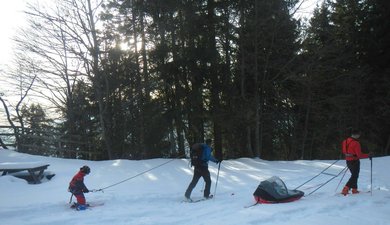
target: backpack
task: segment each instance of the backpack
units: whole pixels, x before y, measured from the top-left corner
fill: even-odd
[[[201,143],[197,143],[193,145],[192,144],[190,151],[191,166],[201,166],[203,162],[202,158],[203,152],[203,148]]]

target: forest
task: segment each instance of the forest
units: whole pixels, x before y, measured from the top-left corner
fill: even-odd
[[[96,160],[115,159],[144,159],[160,157],[184,157],[193,143],[204,142],[208,137],[213,140],[214,155],[221,159],[244,157],[256,157],[268,160],[333,159],[341,157],[341,141],[347,137],[351,129],[362,130],[361,144],[364,152],[372,151],[377,155],[388,155],[390,148],[390,2],[386,0],[324,0],[314,11],[310,20],[306,21],[293,17],[300,5],[300,0],[56,0],[47,5],[30,4],[25,12],[29,25],[20,30],[14,40],[16,44],[14,67],[1,72],[1,77],[6,78],[17,94],[17,100],[10,100],[13,94],[0,90],[0,98],[8,123],[14,128],[17,146],[22,143],[41,147],[48,144],[31,139],[31,135],[54,134],[64,140],[73,140],[62,146],[62,151],[74,151],[71,155],[50,151],[19,148],[20,151],[63,157],[81,158],[90,151],[100,153]],[[46,107],[39,101],[27,101],[30,97],[43,100],[51,107]]]

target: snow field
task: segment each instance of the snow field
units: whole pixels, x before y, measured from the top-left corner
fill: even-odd
[[[129,160],[91,161],[52,158],[18,153],[10,150],[0,150],[0,162],[42,162],[50,164],[48,170],[56,174],[52,179],[36,185],[29,184],[24,180],[8,175],[0,177],[0,224],[15,225],[55,225],[60,224],[85,225],[89,224],[98,225],[108,224],[113,225],[168,225],[177,224],[186,225],[219,224],[228,225],[259,224],[280,225],[284,224],[315,225],[386,225],[390,224],[390,181],[388,173],[390,165],[390,157],[373,158],[373,193],[343,196],[338,194],[351,174],[347,172],[338,189],[336,188],[341,179],[341,175],[313,194],[291,203],[258,205],[248,208],[244,208],[254,203],[253,193],[261,181],[273,176],[279,176],[286,184],[289,189],[293,189],[319,173],[335,161],[269,161],[245,158],[234,160],[227,160],[222,162],[215,199],[194,203],[182,203],[183,195],[192,177],[193,172],[186,159],[176,159],[163,166],[114,186],[110,186],[160,165],[171,159],[156,159],[136,161]],[[85,177],[85,184],[90,190],[109,187],[102,192],[86,193],[87,202],[105,204],[83,211],[70,210],[68,203],[70,198],[67,188],[70,180],[83,164],[91,168],[91,174]],[[370,191],[370,160],[361,160],[361,169],[359,181],[359,190]],[[331,177],[326,175],[322,175],[298,189],[308,193]],[[210,161],[209,167],[212,179],[211,193],[214,194],[218,166]],[[346,166],[344,160],[340,160],[326,172],[336,174]],[[192,194],[192,198],[201,198],[204,183],[201,179]]]

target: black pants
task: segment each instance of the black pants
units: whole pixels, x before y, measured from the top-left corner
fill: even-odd
[[[193,178],[186,191],[185,194],[186,197],[190,197],[192,191],[195,187],[200,178],[202,176],[205,182],[204,197],[209,197],[210,193],[211,183],[210,173],[207,167],[199,166],[201,167],[195,167],[194,172]]]
[[[350,160],[352,161],[347,161],[347,166],[351,173],[351,176],[346,185],[347,186],[350,188],[354,189],[356,188],[357,190],[358,186],[357,184],[360,171],[360,161],[358,160]]]

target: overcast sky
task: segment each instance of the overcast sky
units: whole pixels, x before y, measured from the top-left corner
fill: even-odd
[[[24,24],[24,17],[23,12],[27,0],[2,0],[0,10],[0,27],[1,31],[0,40],[0,64],[4,64],[9,62],[12,57],[12,43],[11,39],[15,34],[16,29]]]

